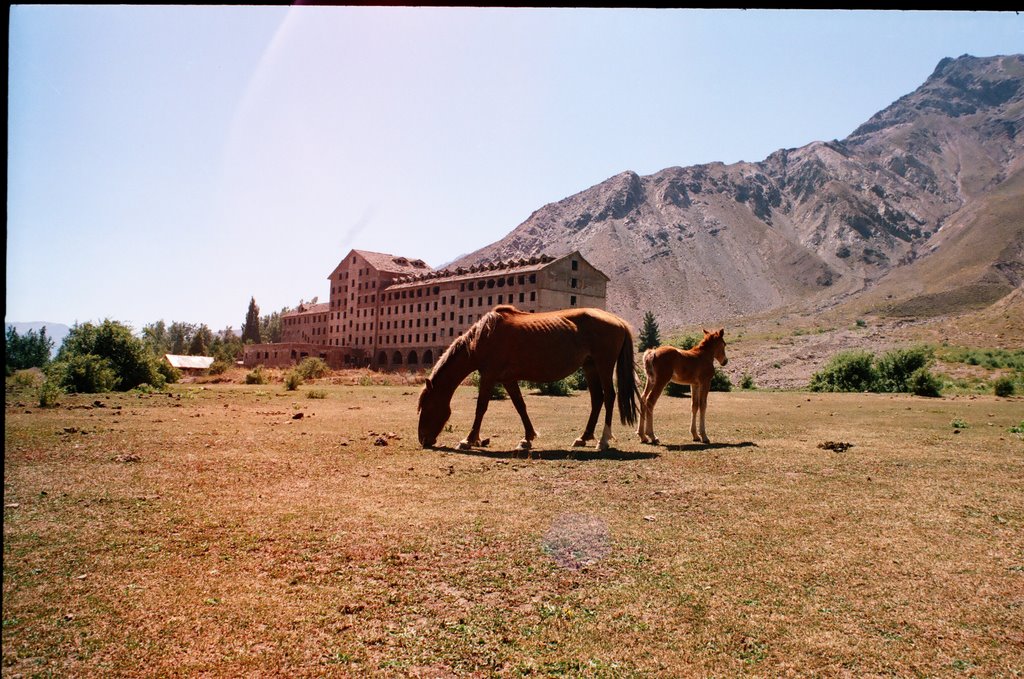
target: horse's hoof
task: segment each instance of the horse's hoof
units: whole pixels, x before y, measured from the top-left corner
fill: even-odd
[[[520,450],[531,450],[533,444],[529,440],[523,439],[525,440],[520,441],[518,448]]]
[[[489,446],[490,441],[489,437],[478,442],[478,446],[481,447],[485,447]]]
[[[457,447],[458,450],[468,450],[472,449],[471,444],[466,440],[460,441]]]
[[[596,448],[600,452],[605,452],[609,450],[610,446],[608,441],[600,441]]]
[[[653,445],[660,445],[660,441],[657,437],[653,437],[647,442]]]
[[[573,447],[582,447],[586,446],[586,440],[585,440],[581,437],[580,437],[573,442]]]

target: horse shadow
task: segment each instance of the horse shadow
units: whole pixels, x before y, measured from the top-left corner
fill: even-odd
[[[652,460],[660,457],[660,452],[624,451],[612,448],[605,451],[599,451],[589,448],[550,449],[525,451],[516,449],[510,450],[502,450],[479,447],[468,449],[462,449],[444,446],[435,448],[437,451],[464,455],[472,457],[495,459],[535,460],[551,461],[562,460],[573,460],[582,462],[603,460],[620,461]]]
[[[706,444],[697,442],[686,443],[682,444],[665,444],[664,446],[668,451],[677,452],[691,452],[721,449],[758,447],[757,444],[751,441],[746,441],[735,443],[725,443],[719,442]]]

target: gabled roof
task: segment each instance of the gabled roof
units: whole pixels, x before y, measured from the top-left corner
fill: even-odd
[[[214,361],[214,357],[165,354],[165,357],[173,367],[181,369],[208,369]]]
[[[284,313],[281,317],[313,313],[327,313],[330,309],[330,303],[319,303],[315,304],[309,303],[302,303],[297,308]]]
[[[333,278],[346,260],[354,254],[358,255],[368,262],[376,271],[405,276],[409,276],[429,272],[434,270],[421,259],[416,259],[384,253],[352,249],[337,265],[329,278]]]

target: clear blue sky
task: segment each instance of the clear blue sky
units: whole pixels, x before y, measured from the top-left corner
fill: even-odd
[[[265,313],[315,297],[327,301],[329,273],[351,247],[419,257],[435,266],[499,239],[540,208],[629,169],[646,175],[674,165],[761,160],[773,151],[846,136],[870,116],[920,85],[943,57],[1024,53],[1024,17],[1016,13],[354,7],[20,6],[10,8],[7,275],[6,321],[86,322],[112,318],[136,327],[161,319],[239,328],[252,295]]]

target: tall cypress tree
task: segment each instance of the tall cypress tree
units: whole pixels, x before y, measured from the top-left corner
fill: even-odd
[[[659,327],[652,312],[646,311],[643,321],[643,326],[638,336],[639,346],[639,351],[644,351],[651,348],[657,348],[661,343]]]
[[[245,344],[252,343],[257,344],[261,343],[259,308],[253,296],[250,301],[245,321],[242,327],[242,342]]]

